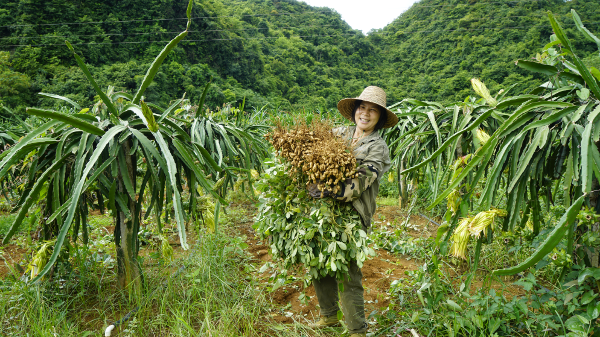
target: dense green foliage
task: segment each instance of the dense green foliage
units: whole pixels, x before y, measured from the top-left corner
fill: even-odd
[[[46,248],[39,251],[40,261],[34,264],[41,270],[32,272],[33,281],[39,280],[53,267],[59,256],[72,224],[72,241],[76,244],[81,226],[83,244],[88,246],[87,216],[95,195],[98,201],[98,207],[103,213],[106,199],[115,221],[114,235],[119,275],[119,285],[123,288],[134,283],[139,291],[143,281],[137,259],[140,243],[138,234],[142,220],[142,205],[146,192],[151,200],[145,215],[154,207],[158,229],[162,233],[160,219],[162,212],[166,207],[165,221],[168,221],[169,210],[172,206],[182,248],[187,249],[185,222],[197,217],[198,191],[203,190],[213,195],[217,200],[212,222],[216,228],[221,199],[216,191],[220,188],[210,182],[211,177],[220,177],[220,185],[227,184],[226,177],[236,176],[229,170],[246,171],[249,181],[252,163],[260,163],[266,154],[260,126],[244,124],[245,119],[237,118],[234,123],[221,123],[208,115],[204,109],[191,110],[188,101],[180,99],[166,109],[144,101],[142,97],[167,55],[188,33],[187,29],[169,42],[152,63],[135,94],[115,93],[112,85],[106,92],[102,91],[71,44],[67,44],[84,75],[102,100],[90,111],[67,97],[50,94],[44,95],[72,104],[74,109],[62,112],[27,107],[27,114],[50,120],[27,134],[2,155],[0,166],[0,185],[5,185],[9,171],[14,172],[15,163],[23,168],[17,179],[24,180],[25,189],[19,189],[20,197],[14,209],[19,211],[10,230],[3,236],[3,244],[7,243],[19,228],[31,206],[45,199],[43,229],[45,239],[57,238],[51,257],[47,258]],[[185,210],[182,201],[184,179],[190,195],[189,202]],[[167,242],[164,252],[172,256],[172,250]],[[189,23],[192,5],[191,0],[187,12]],[[218,165],[208,151],[208,147],[218,159]],[[154,114],[150,107],[158,110],[162,114]],[[142,182],[138,189],[138,177]]]
[[[213,107],[246,99],[246,106],[259,108],[266,105],[283,110],[307,108],[325,110],[334,107],[339,98],[357,96],[366,85],[375,84],[388,90],[388,102],[392,103],[407,97],[448,102],[463,98],[468,94],[470,77],[480,77],[494,90],[516,83],[520,91],[534,87],[541,77],[527,73],[514,66],[514,60],[530,58],[540,49],[551,28],[544,16],[547,9],[558,14],[570,36],[579,37],[568,12],[572,8],[585,13],[589,28],[594,32],[600,19],[596,1],[526,1],[501,3],[425,0],[416,4],[391,24],[366,36],[348,26],[335,11],[325,8],[315,8],[293,0],[277,1],[197,0],[193,12],[189,36],[170,55],[146,93],[148,100],[167,105],[171,99],[185,95],[195,104],[199,101],[204,84],[213,78],[214,84],[208,92],[206,103]],[[27,1],[5,0],[0,7],[0,49],[6,52],[0,58],[0,101],[22,113],[25,106],[54,106],[54,102],[36,95],[40,91],[58,94],[72,98],[86,106],[93,103],[95,94],[63,43],[66,38],[75,45],[101,86],[114,85],[117,91],[133,92],[141,82],[140,72],[147,68],[154,55],[185,26],[185,3],[176,1],[72,2],[46,1],[34,4]],[[584,59],[590,62],[599,57],[593,53],[594,44],[584,39],[577,39],[576,48]]]
[[[598,151],[600,102],[600,74],[595,66],[587,67],[578,56],[575,45],[553,15],[548,16],[556,34],[552,36],[536,62],[520,60],[516,63],[522,69],[544,75],[549,80],[527,95],[506,96],[506,91],[493,97],[483,83],[472,79],[473,88],[482,99],[466,99],[464,103],[444,107],[441,103],[406,100],[399,112],[405,119],[388,133],[394,158],[404,168],[398,174],[416,181],[421,180],[431,199],[430,209],[447,199],[448,206],[444,219],[446,223],[438,232],[438,239],[445,230],[456,234],[459,215],[465,219],[473,211],[486,211],[493,207],[506,209],[508,214],[501,227],[492,229],[496,232],[512,232],[530,225],[533,236],[538,236],[543,223],[543,215],[560,196],[565,208],[569,208],[547,241],[526,261],[518,267],[495,271],[498,275],[511,275],[521,272],[534,265],[560,243],[563,238],[567,239],[567,255],[577,254],[579,262],[585,261],[585,267],[594,265],[586,256],[585,249],[595,250],[595,244],[577,242],[572,224],[583,203],[582,194],[586,200],[586,205],[598,208],[597,195],[592,192],[600,179],[600,155]],[[600,41],[583,26],[578,25],[578,29],[592,42]],[[480,236],[474,264],[476,269],[484,236]],[[446,253],[449,236],[441,245],[440,252]],[[580,17],[573,10],[572,14],[579,23]],[[592,231],[591,227],[579,229],[584,232]]]
[[[294,103],[325,107],[330,106],[340,97],[354,94],[363,84],[348,86],[347,82],[361,75],[351,68],[346,59],[355,52],[365,57],[376,58],[371,48],[365,48],[365,39],[341,20],[340,16],[328,10],[314,12],[306,5],[294,2],[218,1],[200,1],[192,13],[193,20],[188,38],[169,57],[147,93],[149,100],[166,104],[171,97],[182,97],[184,92],[196,103],[200,97],[204,84],[213,76],[215,84],[208,93],[207,103],[213,106],[246,98],[249,104],[258,107],[268,103],[287,108]],[[27,75],[31,80],[30,93],[16,104],[33,104],[36,99],[33,94],[38,91],[67,95],[82,101],[92,102],[94,94],[62,42],[66,38],[79,49],[102,87],[111,83],[118,90],[133,91],[142,79],[136,76],[174,34],[165,32],[180,32],[184,24],[183,20],[152,20],[164,18],[181,18],[185,9],[185,3],[167,1],[150,3],[140,2],[105,3],[99,4],[46,2],[34,7],[22,2],[11,2],[2,7],[11,15],[5,15],[0,19],[1,35],[15,37],[0,40],[4,49],[11,51],[12,70]],[[346,36],[334,39],[327,37],[304,39],[296,36],[333,35],[352,33],[356,37]],[[99,23],[88,24],[40,25],[59,23],[86,23],[91,21]],[[128,20],[146,20],[150,21],[118,22]],[[6,27],[11,24],[24,25],[16,27]],[[15,46],[31,43],[31,47]],[[98,43],[90,45],[76,43]]]
[[[369,255],[375,255],[374,250],[367,245],[367,233],[363,230],[360,217],[351,204],[330,198],[310,198],[306,189],[305,177],[300,173],[289,176],[290,167],[288,163],[279,164],[267,161],[268,168],[257,186],[261,192],[259,212],[254,227],[258,234],[269,239],[272,254],[282,259],[283,269],[282,273],[287,273],[287,269],[293,269],[299,266],[307,270],[306,282],[326,276],[335,276],[340,280],[347,276],[350,262],[355,260],[360,269]]]
[[[382,30],[383,38],[373,33],[368,37],[376,46],[382,46],[381,53],[386,62],[384,78],[388,81],[384,87],[388,90],[389,102],[396,102],[408,97],[445,103],[462,100],[471,93],[469,80],[474,77],[481,78],[493,93],[516,84],[515,92],[524,93],[528,89],[533,89],[543,77],[519,69],[513,64],[516,60],[533,58],[546,43],[547,37],[552,34],[552,28],[547,18],[547,12],[551,11],[562,22],[567,34],[572,37],[580,57],[598,60],[596,44],[584,38],[575,27],[570,10],[574,9],[584,15],[586,26],[593,32],[598,32],[600,17],[597,1],[510,1],[504,2],[492,1],[445,1],[434,0],[419,2]]]
[[[391,286],[408,305],[412,323],[429,335],[542,335],[551,330],[560,336],[596,336],[600,305],[595,299],[600,288],[600,271],[597,260],[600,234],[596,225],[600,206],[598,199],[600,127],[600,59],[582,60],[578,47],[585,48],[582,39],[589,41],[600,50],[600,40],[583,25],[576,11],[571,11],[581,39],[567,29],[564,21],[549,13],[548,20],[552,27],[550,38],[534,60],[517,60],[516,65],[527,72],[541,75],[547,81],[531,91],[520,88],[497,87],[491,91],[476,78],[471,81],[473,89],[481,98],[470,97],[451,104],[407,99],[396,106],[401,122],[386,134],[402,183],[401,196],[412,181],[412,196],[444,215],[434,242],[430,242],[430,257],[425,268],[411,274],[410,287],[399,281]],[[513,284],[523,286],[528,295],[507,300],[493,289],[470,291],[476,272],[483,270],[487,280],[498,280],[497,276],[514,275],[520,279]],[[448,253],[464,259],[471,272],[463,272],[460,283],[450,278],[445,266]],[[491,209],[504,209],[508,214],[501,223],[477,224],[476,217]],[[507,254],[513,254],[513,261],[503,261],[498,245],[505,247]],[[550,290],[539,285],[545,278],[554,288]],[[398,251],[410,248],[396,244],[390,246]],[[469,235],[477,240],[467,245]],[[467,234],[464,241],[461,232]]]

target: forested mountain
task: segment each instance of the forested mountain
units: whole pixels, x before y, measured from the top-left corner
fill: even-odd
[[[533,58],[548,43],[552,30],[547,14],[549,10],[559,19],[575,44],[575,48],[582,56],[586,54],[588,63],[600,64],[596,45],[583,37],[574,24],[570,10],[574,9],[578,12],[587,28],[596,33],[600,27],[600,1],[525,0],[511,1],[463,1],[424,0],[417,3],[382,30],[369,35],[368,39],[380,50],[380,54],[386,65],[384,78],[388,80],[386,87],[390,93],[392,102],[408,97],[436,101],[449,101],[462,100],[471,93],[470,78],[480,77],[493,93],[516,84],[514,90],[520,93],[539,84],[542,77],[532,78],[532,73],[518,68],[514,64],[516,60]]]
[[[580,34],[572,25],[569,10],[575,7],[591,31],[596,33],[600,23],[599,1],[524,0],[516,1],[455,1],[425,0],[419,2],[382,30],[373,31],[367,36],[347,25],[335,11],[325,8],[316,8],[294,0],[197,0],[189,35],[166,60],[147,94],[149,100],[163,105],[185,94],[193,103],[198,101],[206,83],[212,78],[213,82],[206,101],[212,108],[228,102],[240,103],[246,97],[247,106],[287,109],[332,109],[340,98],[358,95],[366,84],[383,86],[389,93],[389,104],[407,97],[426,100],[449,101],[463,98],[469,94],[469,78],[480,77],[494,91],[516,83],[520,90],[539,84],[542,78],[533,78],[513,65],[515,60],[534,56],[548,41],[551,29],[546,16],[548,9],[557,14],[572,37]],[[83,57],[102,87],[114,85],[116,90],[132,91],[137,87],[148,65],[169,40],[185,29],[185,11],[187,2],[179,0],[116,1],[0,0],[0,102],[21,112],[25,106],[56,104],[37,95],[39,91],[65,95],[87,106],[94,101],[94,93],[63,41],[68,40]],[[582,38],[574,38],[578,49],[591,62],[598,62],[595,47]]]

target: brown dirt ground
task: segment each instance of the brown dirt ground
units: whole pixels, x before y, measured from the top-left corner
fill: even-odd
[[[22,268],[18,264],[25,256],[27,251],[26,249],[13,244],[9,244],[2,248],[4,253],[2,255],[5,260],[0,262],[0,278],[3,278],[10,274],[11,274],[11,269],[16,269],[19,274],[21,274],[17,268]]]
[[[421,216],[415,214],[411,214],[407,231],[410,235],[416,238],[427,237],[435,237],[437,232],[437,226]],[[397,206],[378,206],[375,214],[373,218],[375,221],[375,226],[384,224],[388,222],[398,225],[406,220],[406,212]],[[431,219],[439,224],[442,220],[441,219]]]

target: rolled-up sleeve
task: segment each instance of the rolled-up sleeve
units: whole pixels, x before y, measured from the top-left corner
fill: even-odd
[[[352,179],[348,179],[340,184],[340,192],[334,196],[337,199],[347,202],[355,200],[376,181],[380,180],[382,175],[389,169],[390,165],[389,152],[388,148],[383,140],[376,141],[371,144],[367,144],[363,150],[367,154],[361,160],[360,152],[357,157],[359,162],[357,169],[358,176]]]

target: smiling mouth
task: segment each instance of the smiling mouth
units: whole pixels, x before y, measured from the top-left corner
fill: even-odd
[[[366,124],[370,122],[370,120],[366,120],[362,118],[358,119],[363,123],[365,123]]]

